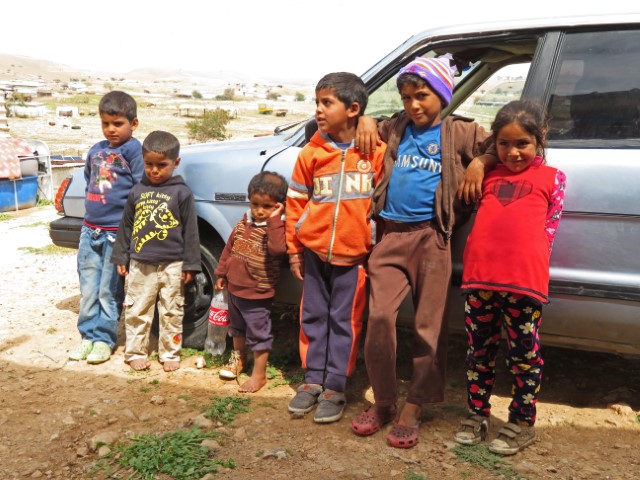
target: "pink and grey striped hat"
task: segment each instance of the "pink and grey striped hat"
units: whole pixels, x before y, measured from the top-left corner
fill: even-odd
[[[449,54],[438,57],[432,58],[417,57],[399,71],[399,77],[408,74],[415,74],[426,82],[429,86],[441,99],[446,107],[450,103],[454,85],[454,75],[457,70],[456,66],[450,64],[451,56]]]

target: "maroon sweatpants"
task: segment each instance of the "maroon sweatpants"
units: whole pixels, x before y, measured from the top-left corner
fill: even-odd
[[[411,292],[416,314],[414,322],[415,331],[413,345],[400,348],[412,348],[413,372],[406,402],[417,404],[440,401],[444,400],[444,384],[447,349],[447,327],[444,316],[451,275],[450,243],[445,241],[430,222],[400,223],[386,221],[382,239],[374,248],[369,260],[370,291],[369,316],[364,350],[367,370],[377,406],[393,406],[397,400],[396,369],[396,321],[399,308],[407,293]]]

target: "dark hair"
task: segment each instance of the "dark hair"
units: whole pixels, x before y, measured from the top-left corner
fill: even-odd
[[[547,115],[545,109],[540,103],[530,100],[520,100],[510,102],[504,106],[498,111],[494,120],[491,125],[494,143],[500,130],[509,124],[514,123],[521,127],[525,131],[536,139],[537,146],[540,151],[541,156],[545,158],[545,141],[548,123]]]
[[[253,177],[248,186],[248,193],[249,197],[255,194],[259,194],[268,195],[278,202],[283,203],[286,199],[286,197],[288,186],[286,179],[281,175],[276,172],[268,171],[263,171]]]
[[[99,114],[116,115],[120,115],[126,117],[131,123],[137,116],[137,105],[135,100],[127,93],[120,91],[111,91],[103,96],[99,104]]]
[[[149,152],[153,152],[164,155],[167,158],[174,160],[179,157],[180,145],[179,140],[171,133],[164,131],[153,131],[145,138],[142,147],[143,155]]]
[[[431,90],[431,85],[418,75],[413,73],[404,73],[398,76],[396,80],[396,85],[400,93],[403,86],[408,85],[416,88],[420,88],[426,86]]]
[[[321,78],[316,86],[315,91],[317,92],[322,89],[331,89],[339,100],[348,108],[353,103],[358,103],[360,107],[360,111],[358,117],[362,115],[366,109],[368,100],[368,95],[365,84],[360,77],[352,73],[346,72],[336,72],[328,74]]]

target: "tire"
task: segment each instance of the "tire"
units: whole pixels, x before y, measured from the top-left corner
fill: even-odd
[[[200,247],[202,272],[198,273],[193,282],[187,285],[185,292],[185,303],[183,325],[183,347],[203,350],[208,327],[208,315],[216,278],[214,271],[217,265],[224,246],[218,241],[205,242],[201,239]]]

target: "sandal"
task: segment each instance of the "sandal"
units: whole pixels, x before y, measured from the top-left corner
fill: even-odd
[[[387,436],[387,441],[392,447],[399,448],[410,448],[414,446],[418,443],[419,433],[419,423],[413,427],[401,425],[397,422],[395,422],[391,431]]]
[[[229,361],[226,366],[219,370],[219,375],[221,379],[228,380],[232,380],[236,379],[245,370],[247,363],[247,355],[246,351],[234,350],[231,353]]]
[[[475,445],[486,439],[489,429],[489,418],[487,417],[476,414],[472,414],[465,419],[461,421],[461,425],[458,431],[456,432],[454,437],[456,442],[463,445]]]
[[[351,427],[353,432],[359,435],[366,436],[371,435],[379,431],[382,426],[392,421],[396,415],[396,407],[382,407],[381,409],[377,409],[372,405],[353,419]]]
[[[522,427],[513,423],[507,423],[499,430],[497,438],[492,441],[488,448],[491,452],[503,455],[514,455],[536,441],[534,426]]]

